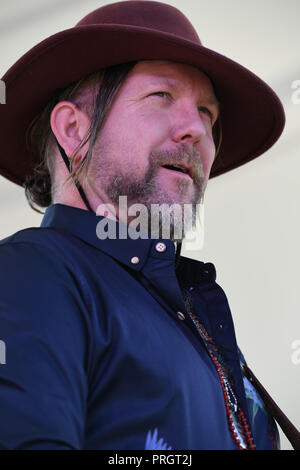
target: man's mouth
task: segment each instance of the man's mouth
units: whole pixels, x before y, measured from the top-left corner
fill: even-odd
[[[187,175],[191,177],[190,170],[187,168],[183,166],[175,164],[170,164],[166,165],[161,166],[166,169],[182,173]]]

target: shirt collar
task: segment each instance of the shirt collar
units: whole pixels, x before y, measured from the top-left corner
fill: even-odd
[[[141,270],[145,264],[149,256],[156,258],[164,259],[175,260],[175,247],[173,241],[166,239],[158,238],[160,239],[142,238],[132,239],[130,236],[130,228],[123,224],[92,213],[86,210],[61,204],[53,204],[47,208],[41,223],[41,227],[55,229],[80,239],[89,244],[106,253],[118,261],[137,271]],[[116,232],[116,239],[109,238],[102,239],[97,236],[97,224],[105,218],[110,224],[115,224]],[[120,238],[118,233],[122,233],[127,238]]]

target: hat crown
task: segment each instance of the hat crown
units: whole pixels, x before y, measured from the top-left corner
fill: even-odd
[[[127,25],[154,30],[163,33],[172,34],[201,45],[201,42],[193,26],[187,18],[176,8],[169,5],[154,1],[135,0],[131,1],[124,1],[103,6],[92,12],[83,18],[76,26],[85,26],[109,24],[123,25]]]

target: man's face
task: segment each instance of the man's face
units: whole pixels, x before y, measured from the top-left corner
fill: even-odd
[[[103,127],[98,137],[91,168],[93,190],[97,192],[104,203],[113,203],[118,214],[119,196],[127,196],[127,206],[136,203],[144,204],[150,210],[151,204],[193,204],[199,203],[201,196],[204,192],[215,155],[215,147],[212,135],[212,127],[218,116],[218,106],[211,83],[207,76],[194,67],[167,61],[144,61],[136,64],[123,83],[114,100]],[[181,167],[177,170],[174,165]]]

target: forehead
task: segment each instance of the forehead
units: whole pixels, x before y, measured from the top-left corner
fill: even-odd
[[[206,74],[195,67],[188,65],[170,61],[164,61],[149,60],[138,62],[131,71],[128,76],[128,80],[132,86],[136,86],[146,84],[155,84],[160,81],[169,85],[169,86],[188,87],[192,90],[205,92],[213,97],[215,97],[212,83]]]

